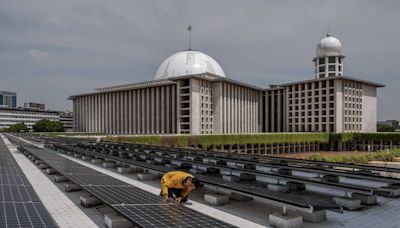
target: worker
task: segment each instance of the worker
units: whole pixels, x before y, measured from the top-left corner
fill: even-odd
[[[174,198],[176,203],[186,202],[188,199],[188,194],[195,189],[201,187],[202,185],[199,180],[192,175],[188,173],[181,171],[171,171],[164,174],[161,180],[161,184],[162,188],[160,194],[166,201],[169,197]]]

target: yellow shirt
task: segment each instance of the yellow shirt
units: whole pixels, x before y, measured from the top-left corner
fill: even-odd
[[[168,188],[184,189],[181,193],[181,197],[185,197],[187,196],[189,192],[187,188],[188,187],[183,186],[183,182],[189,177],[194,178],[194,176],[188,173],[181,171],[172,171],[165,174],[164,175],[161,180],[162,189],[161,192],[161,196],[167,196],[168,194]]]

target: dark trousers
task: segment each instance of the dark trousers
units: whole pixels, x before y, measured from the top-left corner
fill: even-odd
[[[184,189],[181,189],[172,188],[168,189],[168,197],[175,198],[182,197],[181,194]],[[183,198],[181,202],[186,202],[188,200],[188,196],[187,196]]]

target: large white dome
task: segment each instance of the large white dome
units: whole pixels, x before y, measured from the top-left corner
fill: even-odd
[[[225,77],[226,76],[221,66],[211,57],[204,53],[197,51],[188,50],[176,53],[165,59],[158,69],[154,79],[162,79],[179,76],[204,73],[208,72],[214,74]]]
[[[320,40],[320,41],[317,46],[316,51],[316,53],[317,57],[332,56],[340,56],[341,54],[342,49],[342,45],[340,41],[336,38],[328,35],[328,36]]]

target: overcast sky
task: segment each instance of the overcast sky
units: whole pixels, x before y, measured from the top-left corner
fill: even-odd
[[[188,48],[188,36],[186,28],[190,21],[192,25],[192,48],[207,53],[220,63],[228,77],[262,87],[272,84],[278,84],[314,78],[312,61],[318,41],[325,36],[329,24],[331,34],[341,40],[343,47],[345,75],[386,84],[386,88],[378,89],[378,119],[400,119],[399,88],[400,44],[400,1],[375,1],[359,0],[329,1],[203,0],[199,1],[189,0],[70,0],[0,0],[0,89],[18,92],[18,106],[28,101],[45,103],[48,108],[55,110],[72,109],[71,101],[67,100],[67,96],[91,91],[95,88],[113,85],[151,80],[161,62],[171,54]]]

